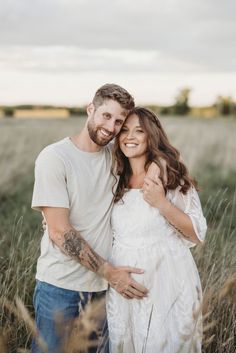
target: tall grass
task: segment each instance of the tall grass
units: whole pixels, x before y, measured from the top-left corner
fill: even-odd
[[[236,224],[235,210],[236,206],[236,196],[235,187],[236,173],[234,168],[235,152],[235,147],[232,141],[236,123],[232,122],[225,123],[220,120],[214,130],[221,132],[221,138],[212,134],[211,125],[208,121],[191,121],[186,123],[184,119],[165,121],[166,128],[171,136],[171,140],[185,155],[189,151],[188,157],[194,175],[199,181],[201,191],[200,195],[204,211],[208,221],[208,233],[205,243],[193,249],[193,254],[198,267],[204,291],[203,312],[204,322],[203,353],[235,353],[236,349],[236,236],[235,232]],[[0,353],[15,352],[29,348],[33,329],[32,323],[24,310],[24,306],[33,318],[32,301],[36,260],[39,253],[39,245],[41,237],[40,220],[40,215],[30,210],[30,206],[33,181],[33,161],[38,152],[43,146],[56,139],[72,133],[79,125],[79,120],[72,120],[69,127],[65,121],[59,122],[50,122],[49,126],[41,125],[37,122],[23,122],[23,125],[10,123],[0,126],[0,165],[5,171],[0,177]],[[92,329],[101,312],[93,307],[85,316],[86,324],[77,322],[77,327],[88,327]],[[74,352],[76,344],[78,349],[78,331],[75,330],[65,349],[65,353]],[[84,346],[84,352],[87,348],[85,343],[88,332],[79,340]],[[12,158],[10,172],[7,168],[10,156]],[[7,145],[6,140],[7,135],[11,137]],[[15,141],[15,149],[12,145],[11,141]],[[25,143],[19,142],[22,137]],[[222,150],[225,151],[225,162],[224,157]]]
[[[208,220],[209,228],[206,240],[203,246],[197,248],[194,252],[194,256],[199,270],[204,292],[203,300],[204,328],[204,352],[214,353],[235,352],[236,347],[236,343],[235,339],[236,335],[236,259],[234,254],[236,253],[236,241],[235,226],[232,224],[235,223],[235,208],[236,204],[235,199],[236,194],[232,194],[232,199],[225,199],[226,189],[220,189],[213,197],[209,197],[205,206],[205,213]]]

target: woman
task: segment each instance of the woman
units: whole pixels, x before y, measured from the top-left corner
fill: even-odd
[[[125,265],[145,269],[144,275],[135,275],[135,279],[145,285],[149,290],[149,296],[141,300],[135,299],[129,300],[130,293],[135,293],[133,288],[127,288],[122,297],[113,288],[109,289],[107,296],[107,312],[111,353],[162,353],[182,353],[201,352],[201,286],[197,269],[189,248],[203,241],[206,230],[206,223],[201,207],[194,181],[190,178],[187,169],[181,160],[179,153],[170,143],[157,117],[150,110],[143,108],[135,108],[130,112],[124,125],[115,142],[114,153],[116,167],[114,171],[120,175],[118,187],[115,196],[115,202],[112,213],[112,223],[114,238],[113,248],[110,260],[114,265]]]

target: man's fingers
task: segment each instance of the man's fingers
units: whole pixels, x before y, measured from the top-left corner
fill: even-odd
[[[134,280],[130,275],[132,273],[139,274],[143,274],[144,270],[143,269],[127,266],[119,266],[114,273],[114,278],[109,281],[110,285],[119,293],[125,298],[133,298],[142,299],[142,298],[147,296],[148,292],[148,289]]]
[[[127,293],[131,295],[135,298],[137,299],[141,299],[145,296],[147,295],[145,294],[144,293],[139,291],[133,287],[131,286],[130,285],[126,292]]]
[[[141,284],[133,280],[132,281],[130,285],[135,289],[142,295],[142,294],[146,294],[148,293],[148,289]]]
[[[144,270],[143,269],[126,266],[124,266],[120,268],[124,269],[123,270],[129,273],[143,274],[144,272]]]
[[[125,299],[129,299],[129,300],[134,298],[132,294],[133,293],[126,292],[124,293],[122,293],[122,295]]]
[[[141,284],[137,282],[131,278],[130,277],[130,281],[129,286],[131,286],[135,289],[140,293],[140,295],[146,294],[148,293],[148,289]],[[139,268],[137,268],[126,266],[127,267],[123,267],[123,270],[129,273],[143,274],[144,272],[144,270]]]
[[[129,286],[128,288],[123,291],[120,292],[120,293],[124,298],[129,299],[134,299],[134,298],[139,300],[145,298],[143,297],[147,297],[147,293],[145,293],[134,288],[135,287]]]

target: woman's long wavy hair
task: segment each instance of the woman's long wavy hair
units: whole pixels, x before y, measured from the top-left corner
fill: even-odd
[[[138,116],[141,128],[147,133],[147,160],[145,164],[145,168],[146,172],[151,163],[155,162],[160,169],[160,178],[164,185],[165,191],[175,189],[180,185],[180,190],[184,195],[192,185],[196,186],[196,181],[191,178],[185,164],[180,159],[180,154],[178,150],[171,145],[165,132],[159,120],[155,114],[148,109],[140,107],[136,107],[130,111],[127,118],[132,115]],[[117,189],[114,196],[115,202],[119,201],[129,187],[129,182],[132,172],[128,158],[124,155],[119,146],[119,134],[115,140],[113,152],[113,165],[112,169],[113,173],[120,176]],[[164,170],[163,161],[165,161],[166,169],[167,182],[164,183]]]

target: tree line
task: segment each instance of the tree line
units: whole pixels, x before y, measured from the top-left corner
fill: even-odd
[[[173,104],[168,106],[152,105],[147,106],[158,114],[163,115],[179,116],[178,115],[184,116],[191,115],[195,109],[189,105],[189,100],[191,89],[186,87],[179,90],[178,94],[176,96]],[[203,117],[206,110],[210,111],[210,116],[236,116],[236,102],[229,96],[218,96],[215,101],[211,106],[206,107],[202,107],[196,110],[198,115]],[[40,109],[44,110],[63,109],[67,110],[69,116],[81,116],[86,115],[86,107],[69,107],[65,106],[39,105],[18,105],[14,106],[0,106],[0,110],[3,112],[3,116],[8,117],[14,117],[15,110],[31,110]]]

